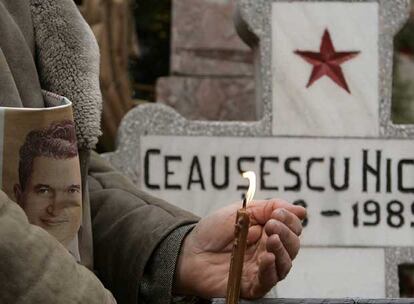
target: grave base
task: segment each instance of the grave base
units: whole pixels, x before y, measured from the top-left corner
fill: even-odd
[[[252,304],[256,303],[265,304],[414,304],[414,299],[363,299],[355,298],[333,299],[281,299],[262,299],[254,301],[247,301],[241,300],[239,304]],[[224,304],[226,303],[225,299],[214,299],[210,302],[213,304]]]

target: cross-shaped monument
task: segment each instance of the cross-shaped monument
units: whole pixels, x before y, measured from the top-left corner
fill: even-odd
[[[255,122],[211,122],[187,120],[170,108],[157,104],[137,107],[124,118],[119,134],[117,151],[106,155],[115,166],[127,173],[140,188],[201,216],[239,199],[247,187],[239,173],[248,170],[254,170],[259,178],[256,198],[279,197],[305,206],[309,212],[302,240],[303,247],[287,280],[278,285],[277,294],[283,297],[398,297],[398,264],[414,262],[414,146],[412,125],[394,125],[391,120],[393,37],[404,24],[409,14],[409,0],[385,1],[315,1],[239,0],[236,20],[240,35],[252,48],[255,54],[257,106],[262,118]]]

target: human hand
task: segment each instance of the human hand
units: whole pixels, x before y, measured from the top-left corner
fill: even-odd
[[[253,201],[247,207],[250,217],[250,226],[249,230],[241,284],[241,297],[250,299],[262,297],[279,281],[285,278],[292,265],[292,261],[296,256],[300,247],[299,236],[302,230],[301,220],[306,217],[306,210],[302,207],[293,205],[281,200],[269,200],[265,201]],[[221,209],[209,216],[201,220],[184,241],[177,266],[174,290],[177,294],[195,295],[206,298],[219,297],[225,297],[226,291],[230,261],[233,244],[235,219],[237,211],[241,206],[241,202]]]

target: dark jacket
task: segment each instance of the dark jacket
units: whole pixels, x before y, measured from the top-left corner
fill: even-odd
[[[182,239],[189,229],[189,225],[198,219],[194,216],[140,191],[126,178],[114,170],[98,155],[89,153],[96,143],[99,134],[101,99],[99,88],[99,54],[97,45],[90,30],[80,15],[72,0],[0,0],[0,106],[27,107],[44,107],[41,88],[69,98],[73,102],[83,181],[83,220],[79,234],[81,261],[82,265],[78,264],[54,238],[40,228],[29,224],[23,211],[0,190],[0,303],[112,303],[113,298],[103,285],[111,291],[119,303],[137,303],[140,299],[146,302],[164,303],[169,301],[175,264]],[[163,276],[157,276],[158,266],[163,267]]]

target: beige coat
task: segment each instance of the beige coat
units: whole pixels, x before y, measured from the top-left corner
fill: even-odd
[[[0,0],[0,105],[19,107],[44,107],[41,88],[67,97],[73,102],[83,181],[83,216],[82,227],[79,234],[82,265],[76,263],[70,254],[52,237],[40,228],[30,225],[21,208],[0,191],[0,304],[25,303],[114,303],[112,295],[103,285],[111,291],[119,303],[137,303],[141,296],[142,281],[146,281],[145,290],[170,290],[171,286],[163,287],[164,282],[151,275],[152,286],[148,288],[148,280],[146,272],[155,270],[150,261],[165,251],[158,252],[178,229],[197,220],[194,216],[169,205],[136,189],[132,183],[114,170],[96,154],[90,155],[90,150],[95,144],[100,133],[99,124],[101,105],[99,86],[99,55],[95,40],[72,0]],[[154,294],[154,303],[165,303],[170,298],[158,299],[160,294]],[[172,238],[176,253],[179,248],[180,238],[177,243]],[[171,277],[175,269],[172,264],[169,268]],[[147,294],[145,302],[150,302]]]

